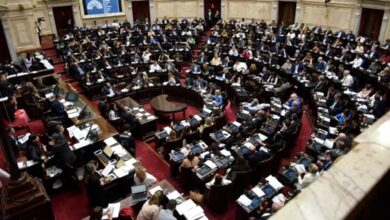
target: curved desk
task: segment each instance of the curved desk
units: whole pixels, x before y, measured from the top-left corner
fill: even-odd
[[[174,122],[175,118],[175,113],[182,112],[183,114],[183,118],[185,118],[185,110],[187,109],[187,105],[182,103],[178,104],[168,101],[168,95],[166,94],[162,94],[153,98],[150,103],[152,108],[154,111],[156,115],[168,114],[172,114],[172,119]]]

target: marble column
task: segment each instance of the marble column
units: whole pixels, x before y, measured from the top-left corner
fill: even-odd
[[[271,20],[273,20],[277,21],[278,11],[278,2],[279,1],[275,0],[272,2],[272,11]]]
[[[390,10],[388,9],[389,10],[385,10],[383,17],[381,27],[380,34],[378,38],[378,39],[380,42],[384,42],[385,34],[387,29],[389,17],[390,15]]]
[[[151,24],[154,24],[156,19],[156,16],[154,8],[154,2],[155,1],[151,0],[149,2],[149,8],[150,16]]]
[[[300,22],[300,18],[301,4],[301,0],[297,0],[296,7],[295,17],[295,21],[293,22],[298,23]]]
[[[127,14],[127,19],[130,23],[132,26],[134,23],[133,17],[132,6],[132,1],[130,1],[132,0],[128,1],[128,4],[127,11],[128,9]]]
[[[53,8],[52,7],[48,7],[48,13],[50,21],[52,33],[56,35],[58,35],[58,32],[57,32],[55,20],[53,12]]]

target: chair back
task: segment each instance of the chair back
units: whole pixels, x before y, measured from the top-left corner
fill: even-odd
[[[181,148],[183,145],[183,139],[181,138],[179,138],[173,141],[168,141],[168,140],[164,143],[163,148],[163,153],[164,157],[168,162],[169,160],[169,153],[173,150],[177,148]]]
[[[215,185],[211,186],[209,193],[208,200],[208,206],[210,210],[216,213],[222,213],[226,211],[227,211],[229,202],[230,202],[231,198],[232,188],[232,184],[227,184],[229,185]]]
[[[193,175],[192,170],[194,168],[181,168],[180,173],[180,177],[179,175],[180,182],[184,191],[184,192],[188,193],[189,191],[193,189],[193,177],[192,179]]]
[[[184,137],[186,139],[186,143],[191,143],[196,140],[199,140],[199,135],[200,135],[198,130],[195,131],[190,133],[185,134]]]
[[[244,190],[248,188],[251,184],[252,180],[253,170],[249,170],[247,171],[242,171],[236,172],[234,181],[233,182],[233,194],[235,199],[242,194]]]
[[[254,180],[253,183],[258,183],[261,178],[264,178],[268,176],[272,173],[274,162],[274,158],[272,155],[271,157],[263,161],[260,161],[257,165],[254,171],[253,180]]]

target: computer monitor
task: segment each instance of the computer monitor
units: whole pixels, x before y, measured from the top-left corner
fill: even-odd
[[[89,113],[87,109],[87,105],[85,105],[82,110],[81,110],[77,119],[80,120],[86,117]]]
[[[135,185],[131,187],[131,190],[132,194],[143,193],[141,192],[146,192],[146,186],[145,184],[141,184],[139,185]]]
[[[77,93],[73,92],[67,92],[65,98],[66,101],[71,102],[77,102],[79,98],[79,95]]]

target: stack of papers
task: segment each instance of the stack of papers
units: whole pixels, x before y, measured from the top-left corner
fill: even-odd
[[[185,216],[187,220],[193,220],[201,218],[205,216],[204,214],[204,210],[199,206],[195,206],[197,207],[192,208],[184,213],[184,217]]]
[[[110,208],[112,212],[112,218],[117,218],[119,217],[120,207],[120,203],[110,203],[107,208],[103,209],[103,213],[107,212]],[[110,218],[106,215],[105,214],[102,218],[103,220],[108,219]]]
[[[177,204],[176,211],[177,211],[179,215],[183,215],[183,214],[191,209],[196,207],[197,205],[190,199],[189,199],[178,205]]]
[[[283,188],[283,185],[273,176],[271,175],[266,178],[266,179],[271,187],[272,187],[276,190],[275,191],[281,190],[279,189]]]
[[[109,138],[105,140],[104,141],[106,145],[111,146],[112,146],[118,143],[116,139],[112,137]]]
[[[243,194],[243,195],[240,196],[237,200],[237,202],[241,203],[242,205],[247,206],[251,205],[252,201],[253,200],[250,200],[247,196]]]
[[[281,204],[281,205],[284,204],[285,200],[286,202],[286,197],[281,193],[277,195],[272,198],[272,200],[274,203]]]
[[[217,167],[217,165],[213,162],[211,160],[207,160],[204,164],[210,168],[212,169],[216,169]]]
[[[305,173],[306,171],[306,170],[303,164],[294,164],[294,168],[299,172],[297,173]]]
[[[252,187],[252,192],[258,196],[260,198],[264,196],[265,194],[262,189],[261,189],[257,186],[253,188]]]
[[[177,191],[176,190],[172,192],[167,195],[167,198],[170,200],[175,200],[181,197],[181,194]]]

